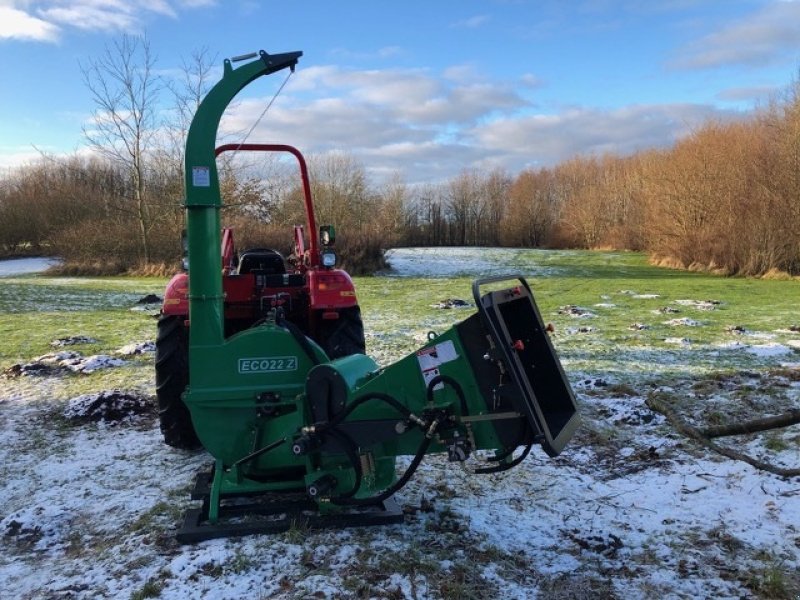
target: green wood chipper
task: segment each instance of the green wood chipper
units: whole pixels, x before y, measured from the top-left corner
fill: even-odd
[[[430,333],[423,348],[384,368],[366,355],[359,307],[351,277],[335,266],[334,231],[332,226],[316,227],[305,161],[296,149],[282,145],[244,144],[215,147],[218,126],[224,110],[240,90],[260,76],[295,67],[302,52],[270,55],[262,52],[224,61],[224,75],[199,106],[188,133],[186,148],[186,272],[180,273],[168,284],[157,337],[156,380],[162,430],[167,443],[180,447],[203,446],[214,459],[213,469],[199,475],[192,496],[203,503],[188,511],[177,538],[182,542],[287,529],[295,524],[315,528],[397,523],[404,517],[391,497],[407,483],[427,454],[444,452],[452,463],[470,462],[476,475],[502,472],[520,464],[536,444],[552,457],[562,451],[580,423],[575,399],[546,331],[529,286],[522,276],[475,280],[471,291],[478,311],[441,334]],[[306,228],[295,226],[294,251],[289,260],[273,249],[234,250],[232,232],[220,226],[221,198],[215,157],[226,150],[289,152],[299,161],[307,215]],[[398,475],[396,456],[413,456]],[[472,456],[475,450],[491,450],[482,461]]]

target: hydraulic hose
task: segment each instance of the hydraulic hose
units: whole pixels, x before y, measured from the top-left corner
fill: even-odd
[[[475,474],[488,474],[504,472],[518,465],[527,457],[531,450],[534,442],[530,442],[525,448],[521,455],[517,458],[508,463],[503,463],[489,467],[481,468],[474,471]]]
[[[426,394],[427,400],[429,404],[433,402],[433,395],[434,387],[440,383],[446,384],[453,388],[458,397],[461,410],[461,416],[467,416],[469,411],[465,395],[461,386],[455,379],[449,376],[440,374],[431,379],[427,386]]]
[[[348,499],[353,497],[357,492],[361,485],[363,474],[362,466],[357,451],[355,442],[346,434],[336,429],[326,430],[325,435],[329,435],[341,445],[347,456],[355,473],[355,481],[351,489],[337,497],[337,499]]]
[[[506,460],[515,451],[518,446],[523,445],[529,431],[529,426],[524,422],[521,428],[520,426],[520,432],[513,444],[506,448],[502,451],[497,453],[493,456],[486,459],[491,462],[500,462]]]
[[[389,498],[405,485],[413,475],[424,457],[431,442],[432,434],[424,437],[411,463],[404,473],[395,483],[379,494],[368,498],[356,498],[341,496],[331,498],[332,504],[355,506],[367,506],[379,504]],[[435,432],[436,427],[431,431]]]
[[[317,431],[323,433],[343,422],[354,410],[366,402],[373,399],[382,401],[392,407],[408,419],[412,416],[412,412],[405,406],[392,396],[381,392],[372,392],[364,395],[360,396],[347,405],[345,409],[337,414],[330,420],[317,426]]]

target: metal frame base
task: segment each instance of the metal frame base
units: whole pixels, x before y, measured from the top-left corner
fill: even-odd
[[[341,512],[320,514],[316,503],[308,499],[304,492],[271,492],[260,494],[236,495],[223,495],[220,501],[218,522],[214,523],[208,522],[209,506],[209,474],[205,472],[198,474],[191,496],[193,500],[202,500],[202,506],[186,510],[182,525],[176,534],[177,541],[185,545],[212,539],[260,534],[271,534],[283,532],[293,528],[306,529],[328,529],[399,524],[404,522],[404,514],[395,500],[391,498],[375,506],[345,509]]]

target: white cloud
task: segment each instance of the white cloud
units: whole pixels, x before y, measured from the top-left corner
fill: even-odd
[[[524,107],[527,103],[508,84],[484,81],[471,70],[471,78],[480,82],[463,82],[453,77],[458,67],[445,70],[449,80],[426,70],[390,69],[378,70],[351,70],[330,66],[306,68],[298,72],[291,84],[292,91],[312,92],[319,97],[339,97],[347,99],[350,105],[357,106],[366,114],[380,115],[388,122],[396,120],[407,125],[422,127],[448,123],[468,124],[497,110],[506,111]],[[459,71],[462,76],[467,72]]]
[[[12,6],[0,6],[0,39],[11,39],[52,42],[57,40],[59,31],[57,26],[42,19],[33,16]]]
[[[399,46],[388,46],[380,48],[374,51],[355,51],[341,47],[330,50],[329,54],[337,59],[354,60],[361,61],[365,60],[393,58],[402,54],[404,50]]]
[[[723,90],[716,94],[716,98],[723,101],[742,102],[761,102],[777,95],[781,91],[781,86],[769,85],[762,86],[740,87]]]
[[[468,64],[450,66],[443,71],[443,77],[448,80],[455,82],[468,82],[481,80],[482,76],[474,65]]]
[[[38,14],[48,21],[57,23],[66,26],[84,30],[113,30],[126,31],[131,29],[138,24],[138,16],[132,11],[132,7],[120,6],[99,6],[83,3],[77,3],[71,6],[61,7],[53,7],[39,10]]]
[[[487,23],[491,18],[487,15],[477,15],[472,17],[462,20],[455,22],[451,26],[455,28],[462,28],[473,29],[478,28]]]
[[[544,81],[537,76],[529,73],[526,73],[521,76],[519,80],[522,85],[528,88],[538,88],[544,85]]]
[[[12,169],[18,167],[32,164],[40,160],[42,155],[32,147],[28,147],[27,149],[17,148],[0,147],[0,169]]]
[[[681,49],[678,55],[671,63],[672,67],[691,69],[711,68],[732,65],[761,66],[785,59],[795,60],[800,34],[800,2],[790,1],[769,3],[754,13],[698,40]]]
[[[216,0],[3,0],[0,4],[0,39],[15,39],[48,42],[55,42],[61,33],[70,28],[95,31],[130,31],[142,28],[143,20],[148,15],[157,15],[175,18],[179,9],[201,8],[214,5]]]
[[[686,135],[709,119],[729,119],[740,115],[706,105],[684,104],[662,104],[658,105],[631,105],[612,110],[604,110],[593,108],[572,108],[558,114],[521,116],[499,119],[475,128],[467,135],[471,144],[506,156],[511,163],[521,158],[532,163],[551,165],[579,154],[597,154],[610,153],[629,154],[642,149],[666,146]]]
[[[290,143],[311,154],[343,150],[355,156],[376,179],[392,172],[401,172],[409,183],[440,181],[464,169],[501,166],[513,172],[532,165],[554,165],[577,154],[631,153],[641,149],[667,146],[711,118],[736,118],[740,113],[723,111],[707,105],[679,104],[633,105],[611,110],[588,107],[571,107],[552,114],[530,114],[531,107],[506,83],[475,78],[476,82],[463,84],[438,78],[436,74],[422,70],[357,71],[319,65],[298,72],[247,141]],[[221,128],[224,134],[236,133],[238,142],[270,98],[245,99],[227,113]]]

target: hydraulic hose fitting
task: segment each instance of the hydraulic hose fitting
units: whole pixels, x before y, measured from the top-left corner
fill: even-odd
[[[293,442],[291,449],[292,453],[296,456],[303,456],[318,448],[320,444],[318,437],[313,437],[310,435],[302,435]]]
[[[408,420],[412,422],[418,426],[424,429],[428,427],[428,423],[424,420],[417,416],[412,413],[408,415]]]
[[[330,474],[326,474],[309,484],[306,490],[309,497],[316,500],[328,494],[332,490],[334,489],[338,482],[334,476]]]
[[[472,445],[468,437],[460,436],[457,430],[447,447],[448,462],[465,462],[469,457],[472,450]]]

